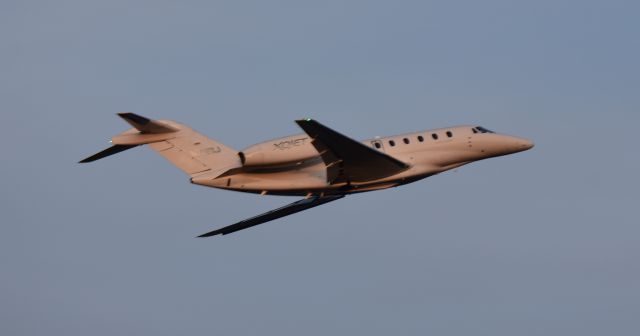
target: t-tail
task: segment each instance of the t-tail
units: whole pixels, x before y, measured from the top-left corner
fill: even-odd
[[[111,138],[112,147],[79,161],[85,163],[95,161],[141,145],[147,145],[177,167],[192,177],[207,174],[219,175],[230,169],[241,167],[240,159],[237,151],[221,143],[207,137],[195,131],[189,127],[172,121],[164,120],[152,120],[133,113],[117,113],[122,118],[134,127]]]

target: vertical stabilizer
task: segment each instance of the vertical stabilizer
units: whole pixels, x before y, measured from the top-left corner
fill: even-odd
[[[206,172],[223,172],[229,169],[242,166],[237,151],[215,140],[209,138],[184,125],[169,120],[152,120],[130,112],[117,114],[134,128],[112,137],[113,146],[79,162],[82,163],[91,162],[120,152],[141,145],[148,145],[155,151],[184,172],[191,176]]]
[[[217,141],[207,137],[186,126],[171,122],[170,125],[179,129],[175,137],[163,141],[151,143],[149,146],[170,162],[186,173],[191,176],[208,171],[225,171],[229,169],[241,166],[240,158],[237,151]]]

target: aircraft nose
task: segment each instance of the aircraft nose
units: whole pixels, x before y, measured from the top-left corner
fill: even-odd
[[[523,151],[528,150],[534,147],[534,145],[533,141],[527,139],[519,138],[518,138],[516,142],[516,146],[517,146],[519,150]]]

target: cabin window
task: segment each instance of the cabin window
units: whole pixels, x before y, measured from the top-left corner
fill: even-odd
[[[395,147],[395,141],[393,140],[389,140],[389,145],[393,147],[394,145]]]
[[[417,138],[419,142],[423,142],[424,140],[424,138],[420,135],[418,136],[417,137]]]
[[[409,144],[410,142],[408,138],[404,138],[403,141],[405,144]]]
[[[446,133],[447,137],[451,138],[453,135],[451,131],[447,131]]]
[[[438,139],[438,135],[435,133],[434,133],[431,135],[434,140],[437,140]]]
[[[380,149],[381,148],[381,144],[379,142],[375,142],[374,145],[377,149]]]

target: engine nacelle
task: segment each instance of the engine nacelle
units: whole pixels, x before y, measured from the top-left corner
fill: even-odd
[[[240,152],[239,156],[244,167],[270,167],[294,165],[319,155],[315,147],[311,144],[311,140],[307,134],[299,134],[297,135],[289,136],[272,140],[254,145]]]

